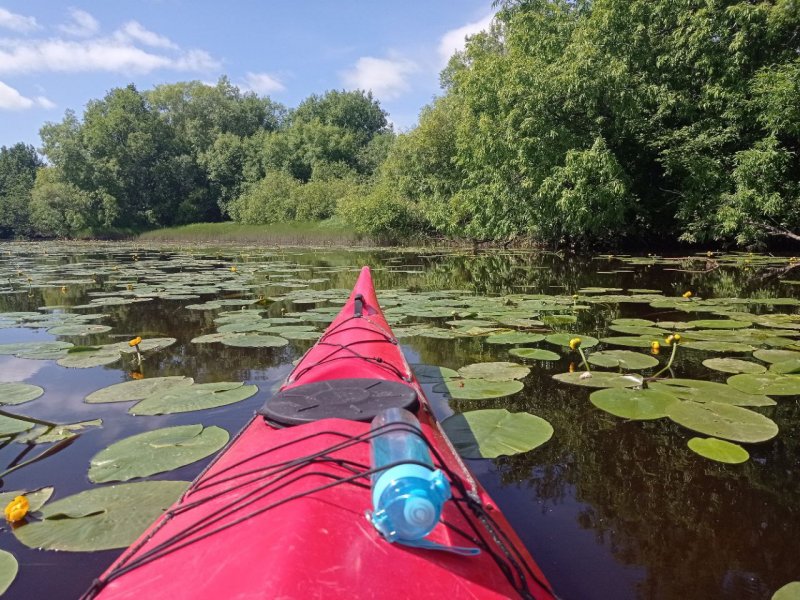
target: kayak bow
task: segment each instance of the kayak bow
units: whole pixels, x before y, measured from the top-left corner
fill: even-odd
[[[555,599],[544,576],[493,501],[468,470],[444,434],[379,307],[368,268],[364,266],[348,302],[313,348],[306,353],[280,389],[191,485],[185,494],[98,578],[85,597],[106,600],[209,598],[424,598],[447,597]],[[482,551],[476,556],[409,547],[385,541],[364,515],[370,507],[369,460],[370,420],[387,407],[405,407],[416,414],[437,466],[448,476],[454,497],[445,504],[441,519],[428,539],[445,546],[476,547]]]

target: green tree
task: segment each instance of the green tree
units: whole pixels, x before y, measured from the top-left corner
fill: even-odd
[[[21,236],[27,235],[30,230],[30,212],[29,207],[31,190],[35,181],[37,169],[44,165],[33,146],[19,143],[9,147],[0,147],[0,237]]]

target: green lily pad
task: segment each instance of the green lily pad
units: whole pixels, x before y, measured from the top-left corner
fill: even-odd
[[[577,322],[577,317],[573,315],[559,314],[553,314],[551,315],[544,315],[541,319],[546,325],[555,326],[560,326],[573,324]]]
[[[702,364],[711,369],[727,373],[764,373],[767,369],[762,365],[749,361],[733,358],[712,358],[704,360]]]
[[[669,394],[648,389],[636,390],[624,388],[609,388],[593,392],[590,396],[590,401],[597,407],[613,415],[630,420],[648,420],[666,417],[668,408],[674,403],[679,401],[676,397]]]
[[[781,374],[796,374],[800,373],[800,359],[797,358],[773,363],[768,370],[772,373]]]
[[[703,457],[719,462],[730,464],[737,464],[745,462],[750,458],[749,454],[743,447],[738,444],[714,438],[705,438],[693,437],[687,443],[688,447],[694,452]]]
[[[690,401],[683,401],[672,404],[668,409],[668,417],[675,422],[689,429],[706,435],[744,443],[755,443],[768,440],[776,436],[778,432],[778,426],[770,419],[751,410],[737,406],[715,402],[702,403]]]
[[[27,431],[33,428],[35,424],[22,420],[0,415],[0,437],[5,437]]]
[[[755,394],[762,394],[771,396],[776,395],[796,395],[800,394],[800,375],[782,375],[774,373],[765,373],[761,374],[745,374],[735,375],[727,379],[728,384],[733,387],[746,393]]]
[[[795,359],[800,359],[800,352],[790,350],[770,349],[758,349],[753,354],[754,358],[769,363],[783,362],[783,361]]]
[[[642,370],[656,366],[659,362],[656,358],[642,353],[624,350],[607,350],[593,353],[588,358],[588,362],[597,366],[613,368],[619,367],[623,369],[636,370]]]
[[[220,340],[222,344],[227,346],[247,348],[280,347],[284,346],[288,344],[288,339],[281,337],[272,335],[250,334],[233,334]]]
[[[91,460],[88,476],[93,483],[102,483],[114,481],[126,481],[172,470],[187,465],[217,452],[227,443],[230,434],[224,429],[214,426],[205,428],[200,424],[158,429],[131,436],[115,443],[95,455]]]
[[[515,348],[510,350],[509,349],[509,354],[520,358],[531,360],[553,361],[558,360],[561,358],[559,354],[548,350],[536,348]]]
[[[511,413],[504,409],[491,409],[474,411],[454,415],[444,420],[442,426],[458,452],[465,458],[493,458],[505,455],[513,455],[527,452],[547,442],[553,436],[553,428],[546,420],[528,413]]]
[[[459,378],[458,372],[452,369],[435,365],[419,364],[411,365],[414,373],[420,383],[437,383],[445,379]]]
[[[0,507],[4,507],[18,496],[25,496],[29,503],[29,512],[33,513],[40,510],[45,503],[50,499],[54,491],[54,487],[44,487],[29,491],[23,490],[19,490],[0,493]]]
[[[649,384],[649,388],[674,395],[683,400],[692,400],[698,402],[718,402],[724,404],[753,407],[773,406],[777,403],[772,399],[762,394],[754,394],[745,392],[723,383],[702,380],[675,378],[677,379],[663,379]]]
[[[800,580],[795,582],[791,582],[783,586],[774,593],[771,600],[800,600]]]
[[[511,362],[488,362],[484,363],[476,363],[464,366],[458,370],[460,376],[467,379],[482,379],[486,381],[507,381],[515,379],[521,379],[527,376],[530,372],[530,368],[520,364]]]
[[[600,341],[596,338],[588,335],[565,333],[557,333],[546,336],[546,342],[563,347],[569,347],[569,341],[576,337],[581,339],[581,348],[584,349],[596,346]]]
[[[15,580],[19,570],[19,566],[15,557],[10,553],[4,550],[0,550],[0,595],[4,594]]]
[[[166,391],[180,385],[189,385],[193,384],[193,379],[182,376],[168,376],[129,381],[112,385],[92,392],[85,399],[85,403],[100,403],[123,402],[138,400],[142,400],[153,394]]]
[[[739,320],[723,319],[710,319],[706,320],[693,320],[688,322],[696,328],[707,329],[740,329],[750,327],[753,323]]]
[[[699,350],[714,352],[747,353],[751,352],[756,349],[754,346],[740,342],[720,341],[688,341],[681,344],[686,347]]]
[[[644,327],[656,326],[655,322],[650,320],[638,318],[620,318],[612,320],[613,325],[623,326]]]
[[[642,385],[643,381],[641,376],[633,374],[626,374],[598,371],[587,372],[579,371],[571,373],[570,372],[553,375],[553,378],[562,382],[586,387],[603,388],[619,388],[638,387]]]
[[[612,345],[616,345],[628,347],[645,348],[650,348],[653,341],[660,341],[660,338],[655,339],[651,337],[643,336],[644,337],[628,336],[615,336],[613,337],[605,337],[600,340],[604,343]]]
[[[121,353],[117,350],[110,351],[102,348],[98,350],[90,350],[71,353],[62,358],[58,359],[57,364],[70,368],[90,368],[115,363],[121,359]]]
[[[31,444],[41,444],[52,443],[75,437],[84,430],[91,427],[98,427],[102,426],[102,419],[91,420],[73,423],[62,424],[58,424],[54,427],[41,425],[36,425],[31,429],[24,433],[15,437],[14,441],[18,443]]]
[[[188,487],[191,482],[181,481],[146,481],[101,487],[82,492],[47,504],[41,511],[42,519],[14,528],[13,533],[20,542],[31,548],[80,552],[92,552],[110,549],[125,548],[134,542]]]
[[[47,333],[55,335],[61,335],[80,336],[94,334],[104,333],[113,329],[109,326],[96,324],[72,324],[53,327],[47,330]]]
[[[212,383],[175,386],[164,391],[157,391],[129,409],[129,413],[135,415],[147,415],[170,414],[220,407],[242,401],[254,395],[259,389],[254,385],[245,385],[240,382],[221,382]]]
[[[516,331],[514,332],[510,332],[491,335],[488,336],[485,341],[490,344],[501,344],[518,345],[535,343],[544,340],[545,336],[541,334]]]
[[[476,400],[502,397],[512,395],[522,390],[524,385],[517,380],[491,381],[479,379],[447,379],[437,384],[433,389],[436,392],[443,393],[447,393],[451,398],[459,400]]]
[[[33,400],[41,396],[44,392],[43,388],[35,385],[20,383],[11,382],[7,383],[0,383],[0,404],[5,405],[16,405],[25,403]]]

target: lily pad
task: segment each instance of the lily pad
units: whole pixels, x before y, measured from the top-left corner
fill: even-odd
[[[771,600],[800,600],[800,580],[795,582],[791,582],[783,586],[774,593]]]
[[[459,378],[459,375],[457,371],[442,366],[422,364],[416,364],[412,366],[414,374],[421,383],[437,383],[445,379]]]
[[[170,414],[220,407],[242,401],[254,395],[259,389],[254,385],[245,385],[240,382],[220,382],[213,383],[186,385],[179,385],[163,391],[156,392],[129,409],[129,413],[135,415],[147,415]]]
[[[113,329],[109,326],[96,324],[72,324],[53,327],[47,330],[47,333],[55,335],[82,336],[86,335],[104,333]]]
[[[17,560],[12,554],[4,550],[0,550],[0,595],[4,594],[14,581],[18,573],[19,567]]]
[[[588,335],[565,333],[557,333],[546,336],[546,341],[557,346],[568,347],[570,340],[577,337],[581,339],[581,348],[585,349],[596,346],[600,341],[596,338]]]
[[[749,454],[743,447],[738,444],[714,438],[705,438],[693,437],[687,443],[688,447],[694,452],[703,457],[719,462],[730,464],[737,464],[745,462],[750,458]]]
[[[688,322],[696,328],[707,329],[740,329],[749,327],[753,324],[751,322],[727,319],[710,319],[706,320],[693,320]]]
[[[58,424],[53,427],[41,425],[37,425],[25,433],[16,437],[14,441],[18,443],[24,443],[43,444],[56,442],[72,438],[76,436],[85,429],[92,427],[98,427],[102,426],[102,419],[91,420],[73,423],[62,424]]]
[[[536,348],[515,348],[510,350],[509,349],[509,354],[520,358],[531,360],[553,361],[558,360],[561,358],[559,354],[548,350]]]
[[[633,336],[615,336],[613,337],[607,337],[600,339],[603,343],[628,347],[645,348],[650,348],[654,338],[646,336],[639,337]],[[660,337],[654,340],[656,341],[660,341]]]
[[[44,504],[50,499],[54,491],[54,487],[43,487],[31,491],[21,490],[0,493],[0,507],[4,507],[15,498],[18,496],[25,496],[29,503],[29,512],[33,513],[41,509]]]
[[[800,373],[800,359],[796,358],[773,363],[768,370],[772,373],[781,374],[796,374]]]
[[[265,347],[281,347],[288,344],[288,339],[281,337],[272,335],[250,334],[233,334],[221,339],[221,343],[227,346],[249,348],[256,347],[260,348]]]
[[[586,387],[601,388],[621,388],[638,387],[642,385],[643,381],[641,376],[633,374],[626,374],[598,371],[586,372],[580,371],[570,372],[553,375],[553,378],[562,382]]]
[[[0,404],[5,405],[16,405],[25,403],[33,400],[41,396],[44,392],[43,388],[35,385],[20,383],[0,383]]]
[[[511,413],[505,409],[491,409],[474,411],[454,415],[444,420],[442,426],[458,452],[465,458],[493,458],[505,455],[513,455],[527,452],[547,442],[553,436],[553,428],[546,420],[528,413]]]
[[[476,400],[502,397],[512,395],[522,390],[524,386],[521,382],[515,380],[491,381],[480,379],[447,379],[437,384],[433,389],[436,392],[443,393],[447,393],[451,398],[461,400]]]
[[[0,415],[0,437],[5,437],[27,431],[33,428],[35,424],[22,420]]]
[[[702,364],[711,369],[727,373],[764,373],[767,369],[762,365],[749,361],[733,358],[712,358],[704,360]]]
[[[753,354],[754,358],[769,363],[783,362],[783,361],[795,359],[800,359],[800,352],[790,350],[772,349],[758,349]]]
[[[501,344],[518,345],[535,343],[544,340],[545,336],[541,334],[516,331],[514,332],[510,332],[491,335],[487,337],[485,341],[490,344]]]
[[[142,400],[153,394],[163,392],[177,386],[193,384],[193,379],[182,376],[168,376],[129,381],[112,385],[95,391],[88,395],[84,401],[88,403],[100,403],[123,402],[138,400]]]
[[[91,460],[88,476],[93,483],[102,483],[114,481],[126,481],[172,470],[187,465],[217,452],[227,443],[230,434],[224,429],[214,426],[205,428],[200,424],[162,428],[131,436],[115,443],[95,455]]]
[[[800,375],[783,375],[772,373],[765,373],[761,374],[745,374],[735,375],[727,379],[728,384],[733,387],[746,393],[754,394],[775,395],[796,395],[800,394]]]
[[[597,407],[613,415],[630,420],[648,420],[666,417],[668,408],[674,403],[681,401],[669,394],[648,389],[636,390],[624,388],[610,388],[596,391],[590,395],[590,401]]]
[[[751,345],[739,342],[721,341],[689,341],[682,344],[682,345],[693,349],[714,352],[747,353],[752,351],[756,348]]]
[[[676,402],[668,408],[668,417],[675,422],[689,429],[706,435],[744,443],[755,443],[768,440],[776,436],[778,432],[778,426],[770,419],[751,410],[737,406],[715,402],[704,403],[689,401]]]
[[[674,379],[663,379],[649,384],[649,388],[671,394],[685,400],[692,400],[698,402],[717,402],[725,404],[753,407],[774,406],[777,402],[762,394],[754,394],[745,392],[723,383],[702,380],[678,378]]]
[[[588,362],[597,366],[613,368],[619,367],[623,369],[636,370],[642,370],[656,366],[659,362],[656,358],[642,353],[625,350],[607,350],[593,353],[588,358]]]
[[[127,547],[189,487],[189,481],[146,481],[101,487],[82,492],[48,504],[41,510],[42,520],[27,523],[23,526],[14,528],[13,533],[21,543],[32,548],[81,552],[89,552]]]
[[[459,375],[464,378],[471,379],[482,379],[488,381],[507,381],[515,379],[521,379],[527,376],[530,372],[530,368],[520,364],[511,362],[487,362],[485,363],[476,363],[464,366],[458,370]]]

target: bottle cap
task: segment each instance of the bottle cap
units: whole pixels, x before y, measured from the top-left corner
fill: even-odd
[[[437,518],[436,510],[431,501],[423,497],[412,496],[406,499],[403,509],[403,514],[406,522],[422,531],[422,536],[427,534],[435,525]]]

